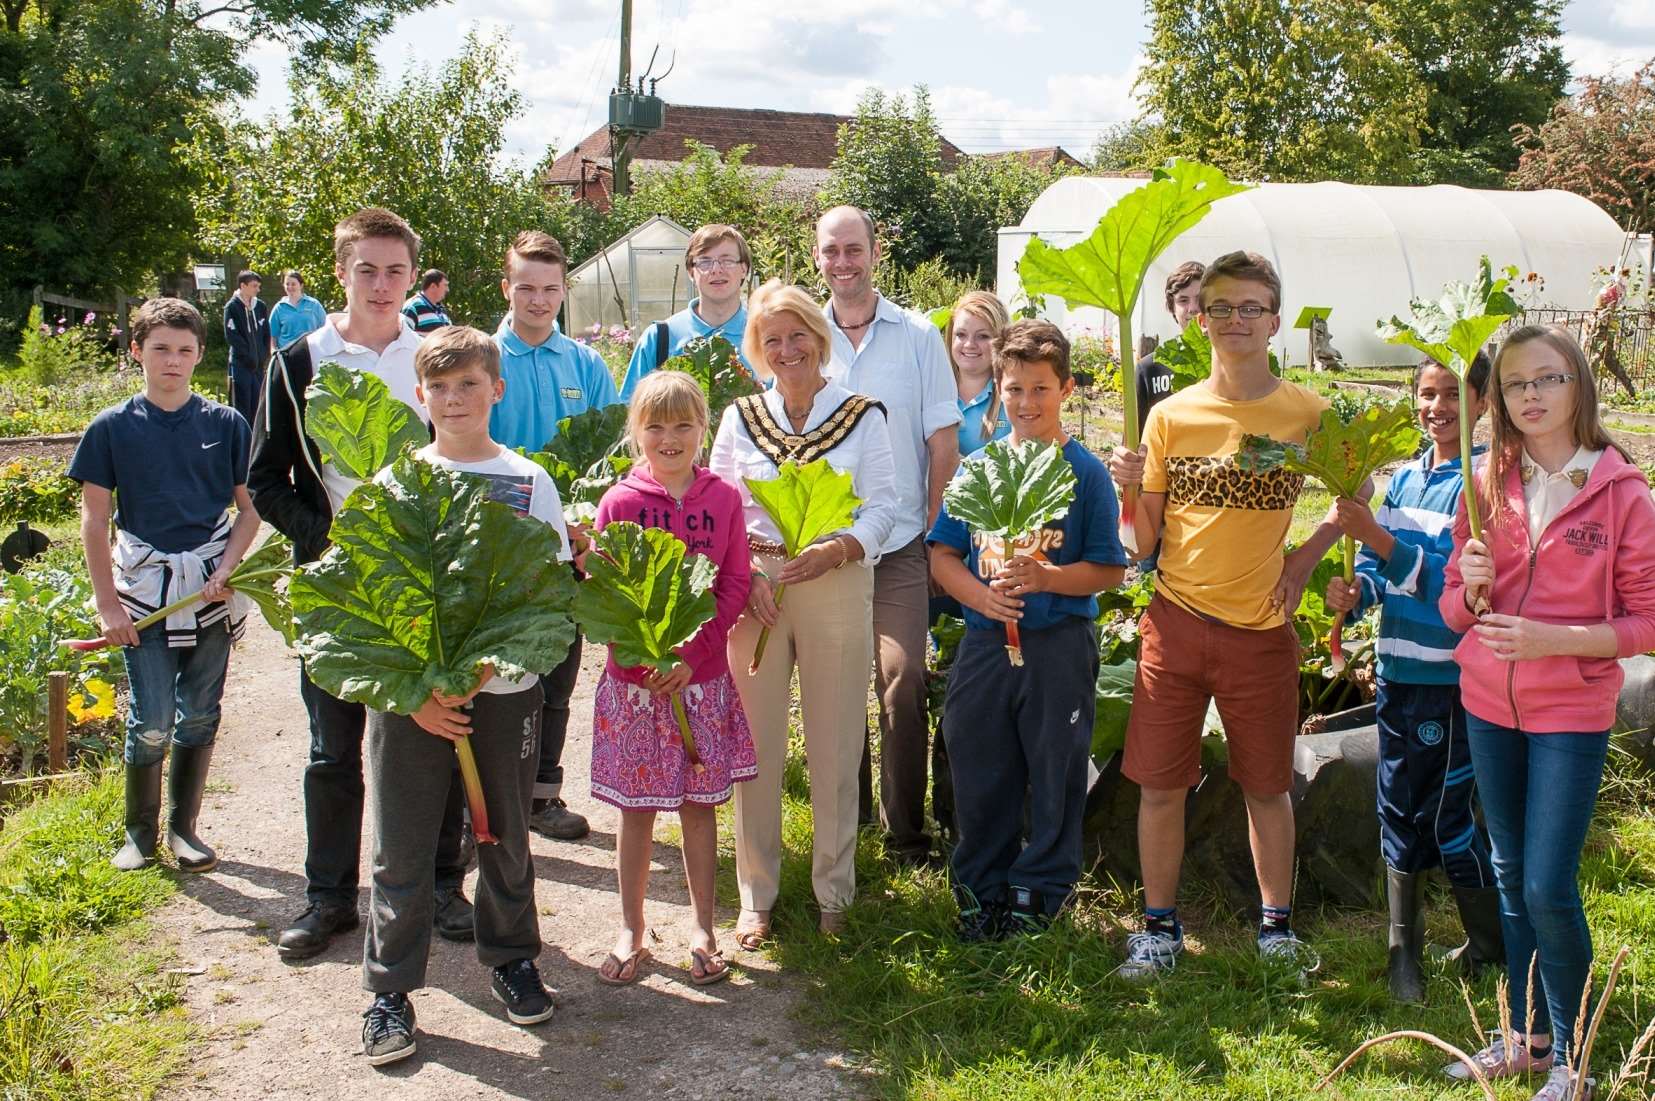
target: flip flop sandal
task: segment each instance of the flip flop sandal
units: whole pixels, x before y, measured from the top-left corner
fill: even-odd
[[[691,984],[698,987],[709,986],[725,980],[729,977],[729,964],[724,960],[720,949],[709,953],[699,949],[692,949],[692,966],[690,976]],[[718,969],[713,971],[715,963]],[[699,977],[696,970],[700,971]]]
[[[601,967],[597,973],[598,980],[602,983],[613,986],[624,986],[636,983],[641,977],[642,966],[652,958],[648,948],[640,947],[624,959],[612,953],[608,955],[605,965],[612,964],[613,975],[606,975]]]
[[[771,937],[771,924],[768,912],[745,911],[738,920],[735,932],[735,938],[738,946],[744,951],[759,951]]]

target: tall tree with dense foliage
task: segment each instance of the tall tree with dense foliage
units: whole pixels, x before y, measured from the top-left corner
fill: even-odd
[[[1001,227],[1018,225],[1032,204],[1052,182],[1069,172],[1060,165],[1055,169],[1039,168],[1013,156],[992,158],[971,156],[939,179],[935,195],[939,237],[937,245],[950,271],[983,287],[994,281],[998,247],[997,232]]]
[[[385,79],[368,49],[360,50],[348,72],[298,64],[290,81],[291,114],[257,126],[232,114],[226,119],[227,148],[201,143],[194,150],[196,163],[209,184],[196,193],[196,215],[208,248],[237,251],[267,269],[298,268],[324,288],[333,270],[332,229],[340,219],[365,205],[382,205],[404,216],[425,241],[420,265],[439,267],[449,275],[451,289],[444,305],[457,318],[487,326],[505,310],[498,288],[502,258],[511,239],[523,228],[543,228],[557,236],[592,225],[543,195],[530,168],[503,158],[506,126],[524,111],[524,98],[513,88],[504,37],[468,37],[457,55],[434,72],[415,67],[393,83]],[[573,238],[563,242],[573,258],[589,243]]]
[[[1368,10],[1386,38],[1398,45],[1427,89],[1426,115],[1415,157],[1414,182],[1499,188],[1518,161],[1511,139],[1513,126],[1538,126],[1565,92],[1570,70],[1561,50],[1561,0],[1506,0],[1495,8],[1469,0],[1375,0]]]
[[[1510,179],[1513,186],[1524,188],[1561,188],[1593,200],[1611,214],[1622,227],[1633,233],[1655,233],[1655,61],[1654,57],[1627,78],[1600,76],[1583,78],[1578,94],[1555,105],[1548,120],[1535,127],[1519,127],[1515,138],[1522,156]]]
[[[911,100],[900,94],[888,94],[874,87],[862,95],[854,120],[841,126],[831,179],[822,196],[823,206],[850,204],[867,211],[880,226],[884,251],[894,265],[906,270],[939,253],[943,232],[936,205],[937,184],[942,172],[941,138],[926,87],[916,86]]]
[[[241,56],[253,40],[281,42],[316,60],[340,45],[369,40],[389,27],[396,16],[428,5],[432,0],[235,0],[224,4],[176,0],[0,0],[0,131],[8,139],[0,144],[0,320],[15,324],[33,285],[91,296],[138,289],[158,272],[175,269],[188,257],[196,228],[189,197],[200,182],[198,165],[181,154],[192,141],[211,148],[222,136],[211,108],[252,92],[254,81]]]
[[[1152,30],[1140,83],[1148,117],[1159,125],[1157,162],[1170,155],[1194,158],[1219,167],[1229,176],[1290,181],[1328,179],[1367,183],[1408,181],[1427,114],[1428,92],[1403,50],[1390,39],[1367,5],[1340,0],[1148,0]]]

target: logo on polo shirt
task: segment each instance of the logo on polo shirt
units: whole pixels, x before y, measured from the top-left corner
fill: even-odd
[[[569,400],[581,400],[585,397],[583,391],[577,387],[564,387],[560,389],[562,397]]]
[[[1441,724],[1435,721],[1427,721],[1419,726],[1417,733],[1420,742],[1427,746],[1434,746],[1440,743],[1444,736],[1444,729]]]

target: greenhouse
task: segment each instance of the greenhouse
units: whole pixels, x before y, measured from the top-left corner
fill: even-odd
[[[1207,261],[1234,249],[1256,250],[1272,260],[1284,279],[1283,324],[1274,344],[1284,363],[1305,364],[1306,336],[1291,327],[1305,307],[1331,308],[1328,323],[1334,344],[1352,366],[1409,363],[1414,353],[1376,338],[1375,321],[1402,311],[1411,297],[1436,295],[1446,281],[1471,279],[1481,256],[1540,275],[1545,287],[1527,304],[1583,311],[1593,306],[1595,269],[1619,262],[1628,237],[1609,215],[1588,199],[1558,190],[1521,192],[1474,190],[1454,186],[1388,187],[1323,182],[1302,184],[1267,183],[1215,203],[1210,214],[1173,244],[1149,270],[1135,322],[1136,331],[1165,339],[1175,332],[1159,291],[1171,270],[1188,259]],[[1089,234],[1112,203],[1145,181],[1131,178],[1073,176],[1054,183],[1031,206],[1020,225],[999,230],[997,292],[1010,304],[1023,302],[1015,265],[1036,233],[1054,246],[1067,246]],[[1043,313],[1066,327],[1104,327],[1108,316],[1094,309],[1067,311],[1060,300],[1048,299]]]
[[[670,218],[656,214],[569,272],[566,299],[566,331],[579,334],[590,330],[595,323],[606,330],[618,324],[637,332],[642,326],[664,319],[686,306],[695,293],[683,263],[691,231]]]

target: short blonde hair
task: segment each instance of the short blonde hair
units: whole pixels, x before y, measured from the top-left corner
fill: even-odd
[[[748,317],[743,339],[743,350],[747,359],[761,379],[768,380],[774,377],[763,354],[760,330],[765,321],[781,314],[791,314],[803,324],[813,337],[818,350],[817,371],[831,359],[832,343],[828,321],[820,306],[800,287],[784,284],[772,278],[753,292],[748,305]]]
[[[493,382],[500,380],[500,359],[498,346],[489,335],[469,326],[453,325],[444,327],[422,341],[415,354],[414,367],[417,380],[422,384],[431,379],[475,366],[481,367]]]
[[[687,421],[700,424],[704,434],[709,425],[710,413],[707,400],[700,386],[690,374],[673,369],[652,371],[639,382],[630,399],[628,410],[628,433],[634,455],[639,454],[638,438],[643,428],[652,422],[666,424]]]

